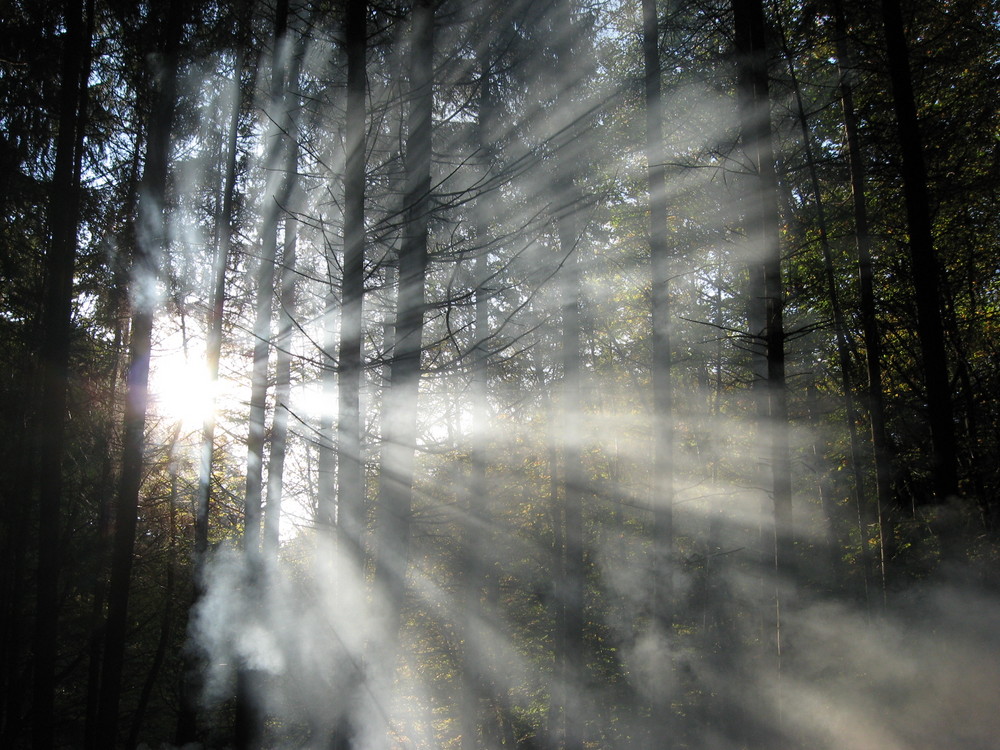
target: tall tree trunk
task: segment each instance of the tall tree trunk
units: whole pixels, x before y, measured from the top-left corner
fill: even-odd
[[[823,438],[818,387],[813,383],[807,387],[806,411],[809,425],[812,433],[811,458],[807,463],[815,475],[820,504],[826,521],[826,541],[827,573],[830,589],[834,591],[844,591],[847,578],[842,550],[846,541],[840,531],[842,525],[835,496],[835,489],[831,480],[832,463],[826,459],[826,442]]]
[[[341,325],[338,370],[339,411],[337,444],[338,456],[337,480],[338,530],[341,541],[360,567],[364,519],[364,479],[361,438],[362,432],[360,393],[362,370],[362,353],[365,231],[364,220],[366,142],[366,116],[365,112],[367,37],[366,19],[368,6],[365,0],[347,0],[345,31],[347,59],[346,164],[345,178],[344,257],[341,302]]]
[[[868,530],[877,520],[868,501],[863,465],[863,454],[857,428],[859,417],[850,376],[851,368],[850,345],[847,325],[840,299],[829,236],[826,214],[813,146],[813,138],[809,126],[793,58],[789,50],[784,30],[779,21],[783,55],[786,61],[795,99],[797,118],[799,122],[816,213],[818,237],[823,263],[823,272],[827,294],[833,314],[833,325],[849,438],[849,462],[854,489],[854,497],[858,522],[864,580],[864,594],[867,606],[871,606],[871,590],[874,583],[874,571]]]
[[[159,274],[159,257],[167,247],[166,188],[171,128],[176,107],[177,58],[182,34],[183,0],[173,0],[168,7],[162,51],[164,60],[153,110],[148,125],[148,142],[143,178],[140,186],[139,225],[131,275],[133,300],[124,427],[124,447],[115,514],[116,519],[109,588],[108,615],[98,714],[97,743],[98,747],[114,747],[117,743],[121,683],[127,634],[127,613],[143,464],[145,418],[148,399],[149,362],[155,302],[150,293]]]
[[[646,129],[647,188],[649,205],[649,236],[651,275],[651,373],[653,400],[652,532],[653,541],[651,614],[656,627],[666,634],[672,633],[674,603],[673,578],[673,407],[670,323],[670,290],[671,260],[667,237],[668,208],[666,191],[665,160],[662,132],[663,112],[659,47],[659,19],[655,0],[642,0],[642,45],[643,49]],[[669,704],[650,706],[652,740],[657,743],[670,743]]]
[[[757,176],[755,188],[748,202],[745,219],[753,256],[749,267],[754,280],[750,293],[762,295],[763,329],[750,332],[761,341],[766,359],[766,417],[761,425],[770,448],[771,488],[773,508],[773,533],[766,547],[772,550],[773,612],[764,618],[770,623],[778,678],[778,703],[780,715],[780,698],[782,603],[780,576],[787,573],[792,560],[791,478],[785,374],[783,300],[777,183],[771,133],[768,67],[763,0],[733,0],[737,61],[737,83],[741,100],[741,140]],[[758,306],[759,301],[751,300],[751,305]]]
[[[862,159],[858,125],[849,73],[851,66],[848,45],[847,24],[842,0],[833,0],[836,49],[838,62],[839,82],[847,145],[852,193],[852,205],[855,227],[855,244],[857,255],[861,314],[867,376],[867,407],[869,415],[873,459],[875,465],[876,513],[879,538],[879,569],[881,580],[881,590],[885,593],[887,582],[887,561],[891,558],[893,536],[889,520],[886,515],[891,506],[894,458],[886,427],[884,394],[882,388],[882,352],[874,290],[871,242],[866,201],[865,174]]]
[[[87,692],[85,715],[84,746],[87,750],[96,750],[96,743],[102,659],[104,645],[108,583],[108,565],[113,539],[112,504],[117,468],[112,451],[107,450],[102,458],[100,486],[102,490],[98,503],[96,528],[97,544],[95,568],[97,572],[93,582],[91,608],[91,631],[89,637]],[[123,345],[128,334],[127,327],[129,311],[129,270],[120,258],[113,264],[111,288],[109,294],[114,325],[113,360],[108,372],[106,411],[103,427],[105,445],[116,444],[116,425],[119,413],[124,355]],[[138,202],[142,157],[144,148],[143,133],[140,132],[134,144],[126,191],[127,199],[118,214],[118,222],[123,219],[126,226],[134,226]],[[131,246],[135,241],[134,234],[125,241]]]
[[[584,743],[585,711],[581,701],[585,693],[581,684],[584,655],[584,623],[585,581],[583,513],[586,483],[581,456],[582,407],[581,388],[582,369],[580,300],[582,294],[578,259],[582,230],[579,213],[584,200],[575,181],[576,166],[571,163],[573,136],[578,132],[575,126],[561,133],[554,144],[555,154],[553,195],[561,264],[560,290],[561,334],[559,357],[562,373],[560,442],[563,465],[563,530],[561,570],[558,574],[562,633],[556,644],[561,646],[556,655],[558,671],[555,678],[561,685],[557,708],[559,717],[557,740],[565,750],[578,750]],[[556,36],[553,46],[559,87],[555,105],[555,112],[568,113],[574,108],[566,84],[575,77],[572,45],[574,21],[569,0],[561,0],[554,5],[553,25]]]
[[[642,40],[645,72],[647,189],[649,202],[649,239],[652,282],[651,289],[652,335],[652,380],[654,411],[653,504],[654,563],[653,617],[669,631],[672,615],[673,477],[673,432],[670,321],[670,291],[671,259],[667,239],[667,223],[668,211],[664,165],[665,159],[662,137],[663,114],[659,49],[658,18],[655,0],[642,0],[643,20]]]
[[[221,210],[216,227],[216,243],[212,278],[213,282],[207,324],[205,357],[208,370],[208,380],[213,394],[219,378],[226,293],[226,275],[235,232],[235,189],[236,185],[239,129],[245,91],[242,82],[245,56],[242,45],[238,50],[233,69],[233,84],[230,115],[227,132],[222,192]],[[213,395],[212,403],[203,420],[194,525],[194,590],[189,613],[195,611],[204,593],[202,572],[208,548],[209,520],[212,492],[212,480],[215,457],[215,436],[217,420]],[[193,642],[188,644],[183,654],[184,663],[175,743],[181,746],[196,742],[198,737],[197,721],[203,668],[202,656]]]
[[[283,229],[282,258],[279,285],[278,329],[275,342],[276,355],[275,376],[275,409],[272,422],[266,501],[263,523],[263,545],[266,559],[271,562],[276,561],[279,544],[285,456],[287,445],[292,353],[290,349],[293,335],[296,298],[298,220],[296,216],[301,197],[298,179],[299,157],[298,133],[299,127],[297,118],[292,114],[300,108],[301,98],[297,91],[302,64],[303,46],[300,42],[293,51],[284,89],[284,108],[282,124],[285,142],[283,171],[284,179],[279,196],[280,208],[286,211]]]
[[[463,542],[464,558],[461,570],[462,593],[460,623],[462,650],[462,695],[460,723],[463,750],[477,750],[480,727],[486,735],[486,727],[482,727],[482,701],[488,690],[486,671],[493,662],[481,646],[483,640],[477,630],[484,617],[482,599],[489,573],[487,567],[492,548],[490,499],[487,478],[489,412],[487,398],[489,321],[488,316],[489,290],[489,270],[487,257],[490,249],[489,218],[493,213],[488,188],[493,146],[491,135],[494,116],[492,81],[492,52],[487,41],[476,53],[479,71],[476,146],[481,162],[481,192],[476,197],[473,209],[476,247],[472,274],[475,282],[472,339],[470,399],[472,416],[467,515]]]
[[[38,411],[38,483],[39,499],[37,600],[34,635],[33,744],[34,748],[52,748],[54,741],[55,671],[58,641],[58,586],[63,485],[62,465],[64,456],[73,291],[73,274],[79,218],[79,194],[78,125],[80,120],[83,61],[90,44],[83,21],[81,3],[77,0],[66,0],[64,17],[65,31],[62,65],[56,159],[51,191],[48,220],[50,241],[45,263],[46,269],[45,298],[42,312],[41,375],[40,407]]]
[[[298,220],[290,216],[285,219],[281,271],[279,285],[280,308],[278,312],[279,322],[275,344],[276,354],[275,379],[275,410],[272,422],[266,501],[263,523],[263,545],[266,562],[276,562],[280,539],[280,522],[284,477],[284,463],[287,451],[288,419],[290,406],[292,354],[290,350],[293,330],[293,313],[296,301],[295,269]]]
[[[166,576],[162,595],[163,609],[160,621],[160,629],[153,660],[142,687],[136,709],[131,721],[126,746],[129,750],[136,747],[145,719],[152,693],[161,672],[171,640],[171,633],[173,626],[174,600],[177,566],[177,508],[179,500],[179,473],[178,442],[182,423],[178,420],[169,443],[169,493],[168,497],[169,509],[169,520]]]
[[[886,39],[887,58],[902,159],[901,169],[909,235],[909,247],[917,313],[917,334],[921,349],[932,449],[932,477],[934,494],[938,502],[943,502],[958,493],[958,477],[954,427],[954,413],[948,370],[948,361],[941,312],[941,269],[934,247],[926,171],[901,10],[899,0],[882,0],[882,16]]]
[[[260,238],[261,246],[259,266],[257,272],[257,289],[254,331],[254,343],[250,405],[245,502],[244,548],[251,560],[259,553],[263,502],[263,457],[266,432],[266,406],[277,244],[277,231],[281,213],[287,200],[289,177],[283,170],[286,144],[285,132],[286,117],[284,110],[286,67],[290,59],[287,38],[288,0],[281,0],[276,8],[270,98],[267,115],[272,124],[267,131],[264,171],[268,184],[264,196]]]
[[[256,605],[263,586],[261,548],[263,505],[263,461],[266,436],[266,412],[272,315],[279,220],[287,203],[292,177],[285,170],[290,128],[286,89],[293,57],[287,32],[289,9],[288,0],[280,0],[276,6],[270,93],[267,116],[270,120],[265,147],[264,172],[267,184],[263,199],[260,240],[261,248],[257,279],[253,358],[247,446],[247,466],[244,511],[243,552],[245,556],[246,594],[252,607]],[[264,723],[262,688],[263,676],[242,658],[236,669],[236,699],[234,729],[235,750],[257,750],[263,741]]]
[[[107,496],[114,486],[115,468],[113,464],[111,451],[106,451],[102,459],[100,487],[104,490],[99,501],[96,526],[97,546],[97,573],[93,583],[91,607],[91,631],[89,637],[87,696],[85,716],[84,749],[96,750],[96,731],[101,672],[101,663],[104,644],[108,582],[106,571],[112,538],[111,502]],[[113,363],[109,377],[106,420],[103,426],[106,444],[113,445],[115,416],[118,412],[120,375],[123,345],[125,336],[123,314],[126,308],[127,280],[117,278],[112,293],[116,298],[114,305],[116,322]],[[130,181],[130,191],[134,196],[138,178],[138,148],[134,164],[135,173]],[[130,205],[125,215],[134,217],[135,205]]]
[[[430,210],[433,83],[434,17],[435,0],[417,0],[412,9],[411,32],[410,82],[411,86],[405,164],[406,180],[403,235],[399,253],[399,277],[394,339],[389,368],[389,382],[383,398],[382,450],[378,502],[380,525],[376,567],[376,580],[382,593],[388,597],[389,616],[387,626],[389,645],[382,653],[382,689],[390,689],[398,652],[398,641],[406,590],[406,574],[409,556],[416,435],[416,404],[418,395],[425,305],[424,288],[428,257],[428,223]]]

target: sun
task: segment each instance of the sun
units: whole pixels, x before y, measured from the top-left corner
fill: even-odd
[[[150,401],[152,412],[171,422],[180,422],[185,429],[196,429],[216,410],[214,395],[217,387],[210,378],[205,360],[203,347],[190,342],[185,346],[183,337],[180,332],[173,332],[164,337],[153,350],[150,365]]]

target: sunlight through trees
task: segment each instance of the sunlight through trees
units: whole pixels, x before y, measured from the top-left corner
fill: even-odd
[[[1000,6],[997,2],[718,0],[508,0],[65,2],[9,2],[0,36],[0,351],[3,484],[0,499],[0,746],[7,748],[294,748],[438,750],[660,748],[983,748],[1000,736],[998,597],[1000,202]]]

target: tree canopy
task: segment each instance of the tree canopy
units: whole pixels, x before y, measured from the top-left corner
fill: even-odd
[[[0,746],[14,748],[553,748],[985,748],[997,737],[1000,480],[1000,222],[1000,6],[996,2],[716,0],[415,0],[411,2],[11,0],[0,29],[0,458]]]

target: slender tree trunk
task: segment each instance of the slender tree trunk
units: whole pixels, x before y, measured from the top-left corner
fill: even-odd
[[[159,257],[167,246],[166,187],[171,128],[176,107],[176,69],[184,16],[182,0],[172,0],[167,11],[163,49],[164,65],[148,127],[148,139],[144,173],[140,188],[139,227],[132,270],[133,313],[132,317],[124,431],[124,448],[115,515],[116,520],[109,589],[108,616],[98,715],[97,746],[109,748],[117,744],[121,684],[127,635],[127,613],[143,464],[145,418],[148,399],[149,362],[155,302],[146,291],[154,287],[159,271]]]
[[[649,239],[652,277],[651,296],[652,320],[652,377],[654,412],[653,505],[654,563],[653,616],[669,631],[672,615],[673,477],[673,443],[670,320],[670,289],[671,261],[667,238],[667,223],[668,211],[664,165],[665,159],[662,138],[663,109],[661,96],[658,18],[655,0],[642,0],[643,28],[642,37],[645,71],[647,187],[649,198]]]
[[[283,491],[284,463],[286,458],[291,386],[291,368],[292,354],[290,350],[293,330],[293,313],[296,301],[295,277],[297,220],[290,216],[285,219],[280,289],[279,325],[275,343],[276,355],[275,382],[275,410],[272,422],[266,501],[263,523],[263,542],[265,558],[268,562],[276,561],[280,540],[280,521]]]
[[[670,325],[670,290],[671,260],[667,236],[668,211],[662,130],[663,112],[659,47],[659,21],[656,0],[642,0],[642,45],[643,49],[646,127],[647,188],[649,204],[649,236],[651,275],[651,373],[653,400],[652,532],[653,541],[651,614],[656,627],[666,634],[673,633],[674,592],[673,587],[673,406]],[[665,705],[650,705],[652,740],[658,744],[671,744],[669,702]]]
[[[226,275],[235,232],[235,192],[237,172],[239,125],[243,108],[244,90],[242,83],[245,56],[241,46],[234,64],[231,109],[227,132],[221,208],[216,229],[216,243],[212,279],[211,304],[208,313],[205,357],[208,370],[208,379],[213,391],[219,377],[226,294]],[[213,394],[211,407],[203,420],[194,525],[194,590],[189,613],[195,611],[204,593],[202,575],[208,544],[213,468],[215,460],[215,436],[217,421]],[[183,653],[184,663],[175,743],[181,746],[196,742],[198,737],[197,725],[203,666],[202,657],[194,642],[189,642]]]
[[[867,403],[875,468],[876,512],[879,537],[879,567],[883,604],[887,583],[887,560],[891,557],[892,531],[886,515],[892,503],[892,492],[894,459],[886,427],[884,394],[882,388],[882,354],[874,289],[871,244],[866,199],[865,176],[852,89],[849,78],[850,65],[846,21],[842,0],[834,0],[835,32],[841,95],[850,172],[857,258],[861,313],[867,376]]]
[[[279,199],[280,207],[287,212],[284,221],[281,270],[279,280],[278,332],[276,337],[275,408],[272,423],[266,503],[263,521],[263,544],[266,559],[270,562],[276,561],[280,536],[280,522],[291,388],[292,341],[296,298],[298,220],[295,215],[301,198],[298,182],[299,154],[297,118],[291,114],[299,109],[301,98],[297,92],[304,50],[302,44],[298,44],[292,56],[285,85],[283,130],[285,134],[284,162],[283,167],[284,181]]]
[[[160,621],[160,630],[152,663],[142,687],[136,709],[130,725],[126,747],[130,750],[136,747],[145,719],[152,693],[161,672],[171,640],[171,632],[173,627],[174,595],[176,584],[177,552],[176,531],[177,507],[179,500],[178,486],[179,482],[178,449],[177,445],[182,424],[178,422],[170,439],[169,454],[169,473],[170,489],[168,497],[169,507],[169,523],[166,578],[163,590],[163,610]]]
[[[338,370],[339,413],[337,442],[338,456],[337,480],[338,530],[341,541],[360,566],[364,520],[364,476],[362,460],[360,394],[362,370],[362,353],[365,235],[364,216],[366,144],[366,112],[367,3],[363,0],[347,0],[345,33],[348,71],[346,126],[347,159],[344,183],[345,197],[344,239],[345,243],[341,303],[341,328]]]
[[[548,708],[548,732],[551,744],[556,748],[563,748],[566,732],[566,693],[569,688],[565,678],[568,671],[566,616],[566,602],[561,590],[566,578],[567,561],[565,551],[565,485],[559,459],[559,436],[557,432],[558,403],[550,395],[547,406],[546,462],[549,476],[548,487],[548,502],[552,528],[552,556],[553,564],[551,588],[547,593],[551,599],[553,671],[550,704]],[[547,382],[545,368],[540,352],[535,361],[535,382],[541,391],[550,393],[554,390],[552,381]],[[541,350],[542,346],[536,346],[536,351]]]
[[[77,129],[81,108],[81,68],[88,44],[79,0],[67,0],[65,7],[65,27],[55,171],[53,177],[48,220],[50,239],[46,260],[45,300],[42,314],[41,375],[41,397],[38,418],[39,521],[36,617],[34,631],[33,748],[51,748],[54,742],[55,672],[58,641],[58,586],[63,485],[62,463],[65,450],[65,427],[68,388],[73,282],[79,214],[78,141]]]
[[[111,504],[103,491],[98,506],[96,535],[98,547],[98,573],[94,578],[91,606],[91,630],[89,638],[87,697],[85,720],[84,747],[88,750],[96,750],[96,727],[101,675],[101,662],[104,643],[108,581],[105,575],[112,538]],[[113,350],[115,352],[110,377],[108,403],[108,416],[104,426],[105,442],[109,445],[113,444],[114,424],[119,398],[118,392],[122,346],[124,339],[124,322],[118,319]],[[107,451],[102,458],[101,480],[99,486],[109,494],[114,486],[114,470],[111,451]],[[120,286],[116,285],[114,293],[123,296],[126,290],[124,280]],[[120,312],[126,305],[122,298],[115,305]],[[137,178],[132,181],[132,191],[138,182]],[[127,215],[134,216],[134,206]]]
[[[493,214],[489,193],[483,192],[476,197],[474,208],[476,249],[473,272],[475,282],[471,372],[472,447],[470,456],[467,515],[463,545],[465,559],[462,568],[462,681],[461,724],[462,750],[477,750],[480,727],[485,735],[481,702],[488,689],[486,669],[492,661],[481,645],[483,640],[476,629],[484,619],[482,600],[488,577],[487,565],[492,551],[490,501],[487,477],[489,413],[487,400],[488,352],[489,324],[488,319],[489,285],[489,217]],[[478,52],[479,83],[478,100],[479,108],[476,126],[477,148],[482,162],[481,175],[483,187],[488,183],[493,146],[490,135],[494,116],[491,83],[491,51],[486,43]]]
[[[424,307],[424,288],[428,257],[428,224],[430,208],[432,111],[433,97],[434,0],[417,0],[412,10],[410,73],[411,88],[405,163],[406,176],[404,233],[399,253],[399,279],[394,340],[389,368],[389,383],[383,398],[382,450],[379,491],[380,535],[377,553],[376,577],[382,591],[387,595],[390,612],[387,635],[392,645],[383,656],[384,688],[389,687],[398,653],[398,641],[406,590],[406,573],[409,557],[416,434],[416,405],[419,387]]]
[[[265,424],[269,358],[277,244],[277,230],[281,213],[287,200],[289,177],[283,171],[286,142],[282,129],[286,121],[284,110],[286,67],[289,61],[287,35],[288,0],[282,0],[276,8],[269,116],[274,125],[268,129],[264,170],[268,183],[263,202],[260,263],[257,273],[257,289],[254,331],[254,343],[246,474],[244,547],[250,559],[259,553],[263,502],[263,457],[266,432]]]
[[[830,587],[835,591],[844,590],[847,577],[842,552],[845,541],[840,531],[842,526],[831,478],[831,463],[825,458],[826,444],[822,436],[822,428],[820,416],[819,388],[814,384],[809,384],[807,391],[806,410],[812,438],[810,467],[816,476],[817,488],[820,502],[826,522],[826,549]]]
[[[909,234],[909,245],[917,315],[917,334],[921,349],[932,446],[932,477],[934,494],[938,503],[958,494],[958,477],[954,427],[954,412],[948,370],[948,361],[940,306],[941,300],[942,269],[935,254],[926,171],[901,10],[899,0],[882,0],[882,13],[896,121],[901,150],[903,187]]]
[[[859,416],[850,377],[851,367],[850,347],[847,324],[840,301],[821,187],[814,154],[812,138],[793,59],[782,27],[781,40],[795,99],[798,119],[801,131],[816,212],[819,244],[823,261],[824,280],[833,315],[834,333],[849,437],[851,474],[854,488],[854,497],[858,521],[864,579],[864,594],[867,606],[871,607],[871,590],[874,583],[874,573],[872,555],[868,541],[869,535],[868,528],[877,521],[868,502],[863,466],[864,462],[858,431]]]
[[[562,685],[558,709],[558,741],[565,750],[577,750],[583,746],[585,721],[581,680],[584,655],[584,623],[585,581],[583,511],[586,482],[581,459],[582,402],[581,393],[581,289],[578,246],[582,235],[579,213],[583,200],[575,181],[575,166],[571,164],[570,145],[577,128],[572,128],[556,141],[553,194],[561,263],[560,304],[562,323],[559,358],[562,374],[560,442],[563,462],[563,527],[562,564],[557,579],[561,595],[561,637],[555,642],[563,647],[556,654],[558,669],[556,678]],[[572,103],[564,82],[573,80],[572,19],[570,0],[555,3],[553,23],[556,33],[554,47],[559,88],[554,110],[561,113],[572,111]]]
[[[275,25],[270,97],[267,115],[273,125],[267,129],[268,141],[265,145],[264,171],[267,182],[264,198],[260,240],[261,248],[257,279],[253,358],[249,412],[243,542],[246,570],[246,593],[252,606],[257,602],[263,586],[261,548],[263,505],[263,464],[266,435],[266,414],[272,315],[279,220],[287,202],[292,179],[285,171],[289,129],[286,87],[292,62],[291,46],[287,37],[288,0],[280,0],[275,9]],[[257,750],[263,741],[264,723],[262,688],[264,676],[243,660],[236,668],[236,699],[234,729],[235,750]]]
[[[782,595],[780,577],[788,572],[792,561],[791,466],[788,439],[788,417],[786,395],[781,258],[777,185],[770,119],[768,64],[762,0],[733,0],[738,62],[737,83],[741,99],[741,140],[757,175],[756,187],[748,204],[745,218],[753,256],[749,269],[754,280],[750,293],[762,295],[762,330],[752,329],[751,334],[760,338],[766,358],[766,417],[761,423],[770,447],[771,489],[773,508],[773,533],[767,546],[772,550],[773,612],[764,618],[770,625],[777,673],[779,725],[780,731],[782,636]],[[760,307],[755,299],[750,305]]]

